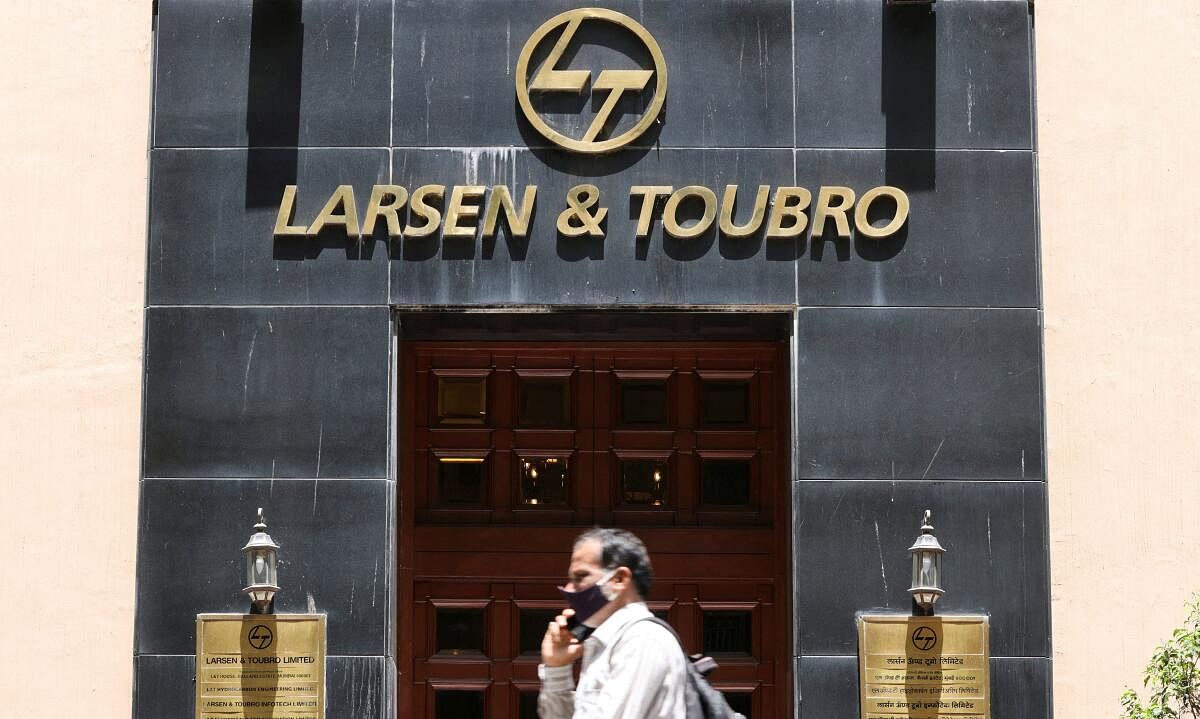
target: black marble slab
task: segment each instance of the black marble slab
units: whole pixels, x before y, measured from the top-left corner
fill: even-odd
[[[389,171],[387,150],[307,149],[296,150],[230,149],[222,150],[156,150],[151,153],[151,202],[147,275],[149,304],[194,304],[217,305],[258,304],[385,304],[387,300],[387,237],[359,239],[337,231],[326,231],[316,238],[274,237],[273,232],[285,185],[298,185],[293,223],[310,224],[336,187],[345,183],[361,189],[360,217],[365,210],[372,184],[387,182]]]
[[[1041,482],[972,482],[802,481],[794,482],[794,574],[798,654],[854,654],[857,650],[855,613],[882,611],[910,612],[911,555],[908,549],[919,534],[924,509],[931,509],[936,536],[946,551],[942,562],[945,594],[937,605],[937,612],[991,615],[991,649],[993,656],[1048,656],[1050,627],[1045,485]]]
[[[635,231],[642,200],[630,198],[630,185],[704,185],[720,195],[726,184],[741,184],[744,206],[751,204],[758,184],[790,184],[792,175],[790,150],[678,150],[665,148],[648,153],[633,150],[602,157],[578,158],[560,152],[510,149],[452,150],[397,150],[394,154],[394,183],[408,187],[429,184],[506,184],[518,199],[525,186],[538,185],[537,206],[528,239],[510,238],[503,230],[493,239],[406,238],[392,248],[391,303],[396,304],[683,304],[790,304],[794,295],[794,265],[791,256],[757,236],[738,240],[716,235],[715,227],[696,239],[667,238],[657,218],[647,239],[637,239]],[[568,208],[567,188],[584,183],[596,184],[601,193],[600,205],[608,208],[605,238],[559,236],[556,227],[557,216]],[[695,219],[694,208],[683,205],[679,217]],[[660,217],[665,199],[659,201],[656,217]]]
[[[385,719],[392,716],[390,698],[394,693],[389,678],[395,674],[391,660],[382,656],[328,656],[326,667],[326,719]],[[194,716],[195,655],[141,655],[135,659],[135,719],[184,719]]]
[[[1032,7],[1023,0],[986,1],[951,1],[905,6],[889,6],[875,0],[795,0],[796,101],[796,147],[877,148],[976,148],[1027,149],[1032,148]]]
[[[245,477],[384,478],[388,473],[391,319],[387,307],[321,308],[175,308],[147,309],[143,433],[143,471],[145,477]]]
[[[276,613],[324,612],[328,615],[327,650],[330,655],[383,655],[393,626],[390,601],[392,566],[389,522],[394,520],[394,485],[385,480],[225,480],[144,480],[141,493],[137,565],[136,652],[142,654],[186,654],[195,652],[195,614],[215,612],[247,612],[250,604],[242,589],[246,578],[241,548],[253,532],[256,508],[263,507],[269,534],[280,545]]]
[[[907,222],[895,236],[880,240],[862,237],[855,230],[852,239],[838,240],[831,225],[824,238],[810,239],[797,261],[797,299],[799,305],[957,306],[1039,307],[1037,211],[1033,154],[1029,152],[921,151],[857,151],[801,150],[796,152],[797,185],[815,190],[822,185],[844,185],[853,188],[860,198],[867,189],[888,184],[904,190],[912,204]],[[894,203],[879,201],[877,224],[885,224],[895,213]]]
[[[798,313],[796,393],[799,413],[795,431],[798,478],[829,479],[943,479],[1026,480],[1044,478],[1044,430],[1040,314],[1035,310],[898,308],[808,308]]]
[[[799,659],[801,696],[798,706],[797,717],[801,719],[828,719],[838,717],[854,717],[859,715],[859,690],[858,661],[856,656],[804,656]],[[993,658],[990,663],[991,719],[1049,719],[1053,713],[1050,692],[1050,661],[1045,658]]]
[[[638,146],[790,147],[793,139],[791,3],[784,0],[689,0],[684,12],[678,4],[659,0],[616,0],[603,6],[625,14],[644,26],[659,44],[667,65],[668,91],[661,123],[635,142]],[[515,101],[515,70],[524,44],[538,26],[577,4],[557,0],[504,0],[480,3],[472,0],[420,0],[396,3],[394,146],[547,146],[552,143],[533,132]],[[591,69],[595,78],[602,69],[639,69],[649,57],[628,32],[600,22],[593,27],[583,26],[561,69]],[[559,129],[578,138],[601,101],[568,94],[548,100],[544,110]],[[614,133],[619,134],[636,122],[643,105],[630,102]],[[556,35],[542,42],[553,45]]]
[[[390,132],[391,32],[392,0],[253,0],[158,0],[153,144],[158,147],[216,147],[387,146]]]

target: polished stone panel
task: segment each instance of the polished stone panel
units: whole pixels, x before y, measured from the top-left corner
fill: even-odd
[[[391,316],[386,308],[197,308],[152,308],[147,310],[144,403],[144,477],[387,477]]]
[[[666,237],[657,218],[647,239],[636,239],[635,232],[642,200],[629,197],[630,185],[703,185],[720,194],[727,183],[742,185],[742,209],[735,219],[744,223],[758,184],[789,184],[792,174],[790,150],[663,150],[651,152],[629,151],[596,158],[572,157],[560,152],[507,149],[475,150],[397,150],[394,154],[394,182],[408,188],[423,184],[504,184],[520,193],[526,185],[538,185],[537,205],[528,239],[509,237],[503,229],[490,239],[406,238],[392,248],[391,303],[398,304],[656,304],[792,303],[795,267],[790,255],[757,236],[741,239],[718,238],[715,227],[694,240]],[[593,182],[601,192],[600,205],[608,208],[605,238],[561,236],[555,227],[559,214],[567,209],[567,188]],[[680,207],[680,219],[695,219],[697,202]],[[661,217],[665,198],[659,200],[656,217]]]
[[[668,92],[662,122],[637,141],[638,146],[791,147],[792,140],[791,3],[783,0],[689,0],[684,12],[676,2],[616,0],[603,6],[630,16],[644,26],[659,43],[668,68]],[[551,143],[533,130],[516,104],[514,73],[522,47],[536,28],[571,5],[557,0],[503,0],[483,3],[470,0],[420,0],[396,4],[394,146],[547,146]],[[593,81],[602,69],[637,69],[649,58],[628,33],[584,25],[560,69],[591,69]],[[579,138],[600,104],[600,92],[589,102],[585,97],[567,94],[548,98],[542,107],[560,130]],[[615,131],[616,135],[635,124],[643,105],[629,101]],[[555,34],[544,43],[552,46]]]
[[[394,673],[392,662],[384,656],[328,656],[326,667],[326,719],[384,719],[391,716],[390,699],[393,693],[391,678]],[[134,719],[162,719],[192,717],[194,709],[194,693],[195,659],[194,655],[144,655],[136,657],[135,696]]]
[[[873,148],[983,148],[1028,149],[1032,147],[1031,6],[1023,0],[981,2],[953,0],[924,5],[890,7],[876,0],[795,0],[796,97],[797,147]]]
[[[801,719],[829,719],[835,717],[853,717],[858,715],[859,701],[858,662],[856,656],[804,656],[799,659],[799,683],[801,695],[797,716]],[[991,719],[1048,719],[1051,715],[1050,682],[1050,660],[1043,658],[993,658],[991,662]]]
[[[154,119],[154,145],[158,147],[203,147],[386,146],[389,138],[392,0],[362,0],[356,3],[332,0],[158,0]]]
[[[838,240],[831,221],[823,238],[811,239],[797,263],[798,305],[1035,307],[1039,305],[1037,213],[1033,154],[1029,152],[833,151],[796,151],[797,185],[815,190],[822,185],[845,185],[861,196],[874,186],[891,185],[902,189],[912,202],[907,224],[889,239],[876,240],[855,235],[847,240]],[[876,225],[886,224],[895,214],[895,204],[887,199],[871,205]]]
[[[994,656],[1048,656],[1049,647],[1049,588],[1045,485],[1041,482],[965,482],[815,481],[801,480],[794,486],[796,618],[799,654],[854,654],[857,644],[855,613],[883,611],[910,611],[911,554],[907,551],[920,531],[923,510],[931,509],[937,538],[947,550],[943,560],[945,596],[937,603],[938,613],[983,613],[991,615],[991,649]]]
[[[253,530],[256,508],[263,507],[270,534],[279,545],[279,581],[281,588],[274,605],[278,613],[315,611],[328,613],[328,654],[370,655],[386,653],[393,624],[389,599],[393,567],[388,528],[394,511],[394,484],[384,480],[227,480],[145,480],[142,484],[138,547],[138,592],[136,618],[136,652],[182,654],[195,652],[195,614],[209,612],[245,612],[250,604],[242,590],[245,579],[244,560],[240,550]]]
[[[387,300],[387,235],[360,241],[332,229],[315,238],[274,238],[273,232],[285,184],[298,185],[293,224],[310,225],[337,185],[350,184],[356,188],[359,214],[364,213],[373,183],[386,183],[389,174],[387,150],[156,150],[151,154],[151,203],[147,275],[149,304],[384,304]]]
[[[796,441],[798,477],[818,479],[1041,479],[1044,474],[1040,314],[1034,310],[893,308],[812,308],[800,310],[797,327],[798,357],[795,384],[799,407]]]

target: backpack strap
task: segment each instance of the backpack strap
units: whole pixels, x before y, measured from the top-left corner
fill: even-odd
[[[631,622],[624,627],[614,640],[613,645],[614,649],[626,631],[634,625],[646,621],[650,621],[666,629],[675,639],[682,653],[687,664],[694,666],[701,675],[705,676],[717,668],[719,664],[709,657],[700,655],[689,655],[684,647],[680,638],[675,630],[669,623],[654,615]]]

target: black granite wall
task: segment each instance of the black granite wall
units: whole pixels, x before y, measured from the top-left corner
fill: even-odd
[[[329,717],[393,717],[394,649],[394,530],[393,305],[794,306],[795,516],[797,717],[824,719],[857,714],[854,612],[907,608],[907,554],[922,508],[931,507],[947,554],[945,611],[988,612],[992,617],[994,719],[1049,717],[1049,607],[1030,12],[1025,0],[940,0],[932,7],[886,8],[881,0],[645,0],[602,3],[638,19],[660,43],[672,78],[663,122],[640,143],[613,155],[590,159],[547,148],[515,108],[512,68],[532,29],[574,3],[557,0],[158,0],[147,280],[144,439],[138,558],[135,716],[191,716],[195,613],[244,609],[240,550],[259,506],[267,506],[270,531],[283,544],[278,610],[329,612]],[[660,224],[646,241],[635,241],[624,194],[630,184],[727,185],[889,185],[905,188],[913,205],[907,229],[891,240],[737,241],[710,235],[688,242],[664,238]],[[297,216],[311,218],[336,184],[381,184],[539,184],[539,207],[529,239],[348,242],[335,236],[277,242],[270,236],[283,184],[300,185]],[[611,205],[607,241],[567,240],[553,232],[558,202],[569,184],[597,183]]]

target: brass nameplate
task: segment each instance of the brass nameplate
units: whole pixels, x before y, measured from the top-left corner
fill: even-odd
[[[281,615],[202,614],[197,616],[195,719],[323,719],[325,715],[325,658],[326,616],[317,614]]]
[[[990,715],[989,659],[989,624],[986,615],[915,617],[896,615],[861,615],[858,621],[860,688],[860,715],[862,719],[988,719]]]

